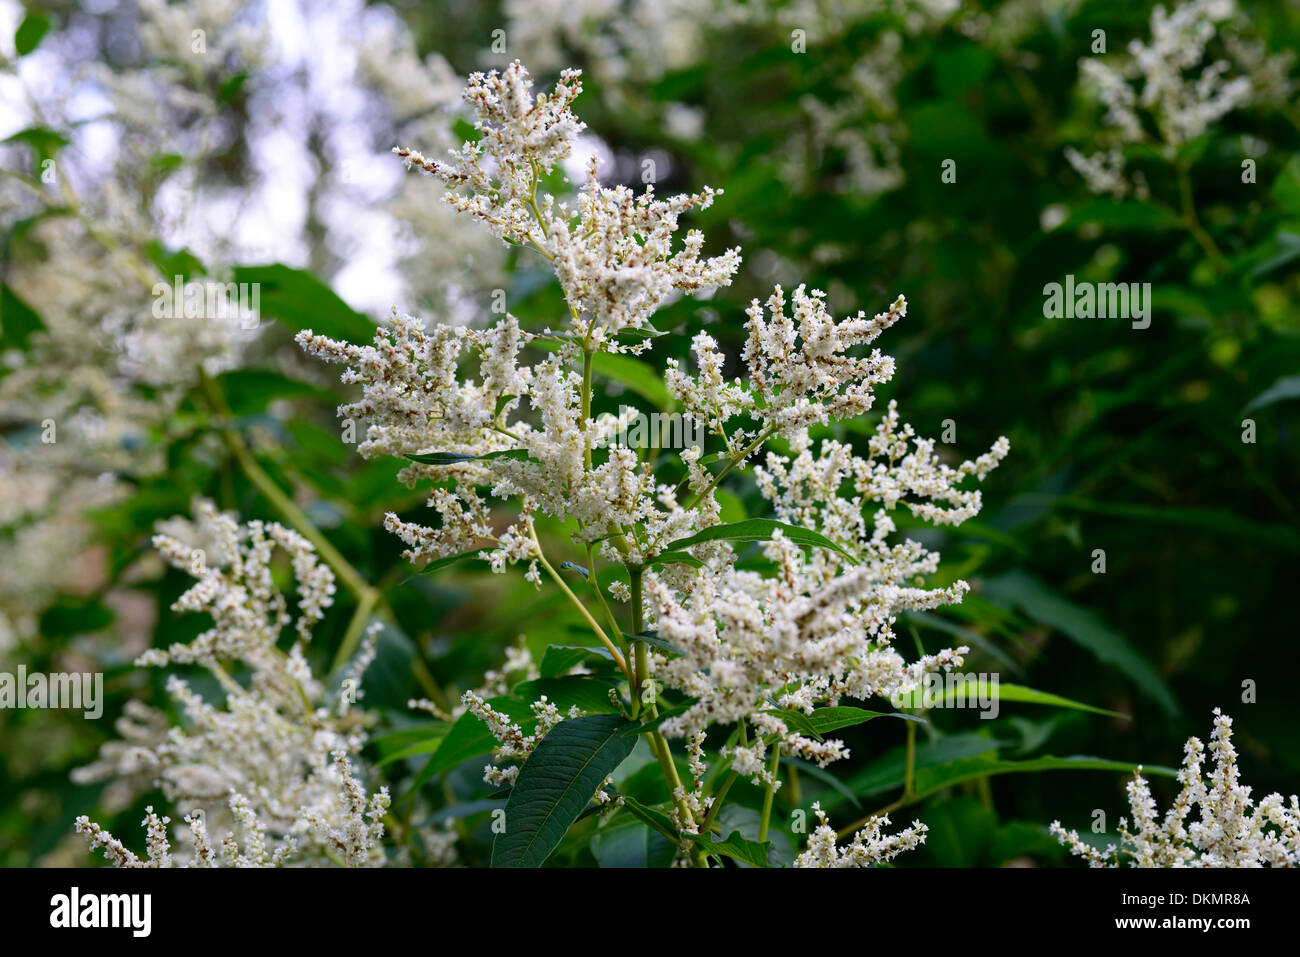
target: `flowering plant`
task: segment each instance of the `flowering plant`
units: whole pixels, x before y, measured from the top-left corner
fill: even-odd
[[[1119,867],[1124,857],[1134,867],[1291,867],[1300,865],[1300,800],[1293,794],[1288,802],[1278,793],[1269,794],[1257,806],[1250,798],[1251,788],[1240,784],[1237,754],[1231,739],[1232,719],[1216,708],[1214,729],[1209,750],[1216,766],[1208,782],[1201,776],[1206,747],[1194,736],[1187,741],[1184,761],[1177,778],[1182,787],[1162,820],[1158,820],[1156,803],[1140,768],[1126,787],[1136,832],[1131,832],[1126,818],[1119,819],[1120,845],[1110,844],[1102,850],[1082,840],[1077,831],[1064,829],[1058,820],[1050,828],[1059,841],[1092,867]],[[1187,818],[1194,807],[1199,811],[1199,820],[1187,825]]]
[[[938,556],[912,541],[890,542],[897,505],[935,524],[957,524],[979,512],[980,492],[958,488],[968,477],[984,478],[1009,451],[1004,437],[982,456],[952,468],[889,407],[862,455],[834,440],[814,441],[810,429],[867,413],[895,366],[873,343],[907,312],[901,295],[882,313],[836,321],[819,290],[776,291],[748,309],[744,380],[725,377],[726,358],[707,332],[693,338],[694,372],[667,361],[667,392],[706,429],[709,444],[662,457],[607,443],[620,425],[617,415],[593,415],[601,357],[651,353],[654,313],[669,295],[726,286],[741,263],[739,249],[704,258],[704,235],[692,229],[677,242],[680,216],[715,202],[714,190],[665,199],[601,185],[594,162],[575,201],[543,190],[543,178],[568,156],[582,124],[570,110],[582,87],[576,70],[563,73],[554,91],[533,97],[531,76],[518,61],[501,73],[475,74],[466,90],[480,136],[445,163],[399,147],[404,161],[448,186],[447,202],[509,243],[533,249],[552,266],[570,315],[563,324],[530,333],[511,315],[483,331],[440,325],[429,331],[414,317],[397,316],[364,347],[301,331],[297,341],[313,355],[348,366],[343,380],[362,385],[362,399],[340,408],[340,416],[369,422],[361,454],[406,456],[405,481],[436,483],[428,502],[441,521],[434,527],[386,516],[412,561],[442,564],[477,555],[499,573],[518,563],[539,587],[547,577],[575,604],[622,681],[587,715],[575,704],[563,715],[544,695],[530,706],[538,724],[532,734],[470,692],[463,702],[499,739],[498,758],[525,763],[484,772],[493,784],[514,784],[494,859],[540,863],[563,835],[562,827],[540,836],[529,818],[543,804],[538,780],[583,767],[564,812],[574,819],[592,796],[609,802],[608,779],[642,734],[661,765],[671,800],[667,819],[654,808],[639,808],[690,860],[705,861],[730,782],[745,777],[766,790],[756,838],[766,844],[783,753],[824,766],[849,754],[843,742],[822,733],[880,716],[839,703],[906,693],[927,673],[962,664],[965,646],[907,661],[894,647],[896,615],[960,601],[965,582],[929,589],[921,583],[938,568]],[[775,440],[784,440],[788,455],[770,449],[754,474],[775,518],[723,522],[718,485]],[[875,863],[924,838],[923,825],[887,838],[873,822],[842,855],[826,845],[824,816],[816,847],[796,861]],[[564,524],[587,563],[573,566],[590,596],[581,599],[546,555],[535,524],[539,515]],[[599,746],[590,764],[579,746],[555,752],[546,743],[592,733]],[[682,781],[671,740],[684,739],[691,775]],[[514,502],[517,510],[502,529],[491,500]],[[742,563],[739,542],[760,543],[759,563]],[[478,379],[461,378],[466,354],[478,360]],[[710,762],[705,743],[719,726],[724,736]]]
[[[1045,750],[1127,749],[1106,719],[1177,728],[1179,699],[1215,692],[1248,652],[1216,645],[1213,670],[1200,630],[1230,616],[1254,628],[1278,603],[1238,601],[1267,585],[1273,553],[1296,550],[1282,415],[1293,394],[1288,308],[1299,165],[1288,163],[1290,67],[1228,0],[1192,0],[1133,29],[1127,54],[1098,47],[1091,6],[674,2],[506,5],[490,52],[463,36],[416,54],[423,12],[350,1],[313,10],[310,4],[140,3],[139,46],[130,52],[116,14],[24,15],[11,46],[0,36],[0,78],[22,131],[0,144],[0,860],[85,863],[86,844],[121,866],[495,864],[865,866],[1066,861],[1067,853],[1144,865],[1294,863],[1294,808],[1176,770]],[[1141,772],[1118,851],[1030,822],[1059,778],[1053,771]],[[1116,328],[1062,321],[1036,299],[1057,268],[1104,280],[1153,279],[1155,322]],[[30,671],[103,671],[117,738],[77,717],[11,711],[9,659]],[[260,290],[261,316],[201,302],[191,315],[189,287]],[[1183,778],[1184,791],[1162,831],[1149,795],[1159,776]],[[1239,725],[1247,756],[1284,725]],[[1152,591],[1130,587],[1153,563],[1178,569]],[[105,64],[86,56],[87,26],[104,27]],[[465,89],[447,60],[483,65]],[[544,94],[520,61],[558,80]],[[1077,93],[1100,85],[1105,116]]]

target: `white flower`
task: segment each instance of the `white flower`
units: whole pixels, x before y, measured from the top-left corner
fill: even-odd
[[[592,416],[593,357],[602,352],[648,351],[652,338],[631,346],[620,334],[649,331],[652,314],[669,295],[728,283],[739,262],[738,249],[705,260],[699,232],[674,244],[680,214],[714,201],[715,191],[664,200],[600,186],[593,166],[575,207],[539,191],[542,175],[567,155],[582,125],[569,108],[579,91],[576,72],[566,70],[553,94],[532,96],[530,76],[517,62],[501,73],[472,75],[465,96],[477,110],[482,137],[443,163],[401,148],[406,163],[443,180],[452,206],[550,262],[569,307],[564,329],[527,333],[512,316],[483,331],[441,325],[427,331],[415,318],[397,316],[364,347],[301,332],[297,340],[312,354],[348,365],[344,380],[362,385],[362,399],[342,407],[339,414],[369,422],[362,454],[408,456],[404,480],[434,479],[428,505],[439,514],[436,525],[386,518],[414,562],[483,550],[496,572],[526,562],[528,580],[540,584],[542,567],[555,576],[532,526],[535,514],[571,523],[574,543],[635,573],[643,599],[644,624],[681,653],[649,649],[632,685],[669,687],[697,700],[661,725],[663,735],[687,738],[687,751],[698,758],[710,724],[739,724],[746,735],[725,750],[734,771],[774,790],[780,785],[771,762],[784,751],[824,766],[849,754],[841,741],[815,741],[771,712],[773,700],[808,713],[823,704],[908,691],[929,673],[960,665],[968,648],[949,649],[908,662],[892,645],[895,615],[961,601],[966,582],[926,588],[939,556],[910,541],[892,542],[891,510],[900,505],[934,524],[958,524],[979,512],[981,494],[966,483],[984,479],[1009,451],[1005,437],[977,458],[952,466],[941,461],[933,440],[917,437],[891,402],[862,454],[831,440],[814,452],[808,428],[868,414],[895,364],[874,342],[907,313],[903,296],[877,315],[834,320],[820,291],[796,287],[789,305],[781,287],[749,308],[743,379],[731,380],[716,340],[702,332],[693,339],[694,371],[666,361],[666,387],[724,448],[707,456],[698,445],[679,452],[685,476],[673,487],[631,449],[607,442],[625,422],[613,415]],[[669,563],[658,561],[669,544],[720,523],[719,482],[777,436],[789,442],[791,458],[770,453],[755,472],[762,495],[781,522],[814,530],[834,545],[809,551],[778,531],[762,546],[772,572],[740,569],[727,541],[706,541]],[[531,730],[469,692],[463,705],[487,724],[500,745],[484,779],[495,786],[508,785],[546,732],[566,717],[544,699],[534,704]],[[675,822],[682,831],[695,833],[710,807],[701,784],[670,781]],[[854,863],[881,859],[919,841],[920,831],[886,840],[866,831],[843,858]],[[518,502],[518,519],[503,530],[491,498]],[[615,660],[631,681],[630,661],[602,634]],[[608,589],[620,602],[635,600],[627,583]],[[546,346],[526,365],[524,345]]]
[[[1231,719],[1215,708],[1215,725],[1209,748],[1215,767],[1208,781],[1201,776],[1205,750],[1201,741],[1193,736],[1186,744],[1184,761],[1177,778],[1182,788],[1162,820],[1158,819],[1156,804],[1140,768],[1127,787],[1134,827],[1124,818],[1119,819],[1120,846],[1110,845],[1103,852],[1082,840],[1076,831],[1068,831],[1056,820],[1050,826],[1052,834],[1075,855],[1082,857],[1093,867],[1119,867],[1124,856],[1133,867],[1292,867],[1300,865],[1300,803],[1295,795],[1286,800],[1278,793],[1271,794],[1255,805],[1250,796],[1251,788],[1240,785],[1236,751],[1231,742]],[[1195,806],[1200,818],[1189,825],[1186,820]]]
[[[1093,57],[1080,60],[1080,71],[1104,107],[1107,148],[1090,156],[1068,147],[1065,156],[1093,192],[1122,196],[1134,188],[1142,199],[1146,184],[1136,179],[1131,183],[1124,177],[1124,157],[1120,146],[1151,141],[1148,125],[1158,131],[1154,141],[1171,159],[1179,147],[1196,138],[1224,116],[1259,99],[1285,100],[1290,88],[1286,76],[1293,56],[1268,57],[1261,46],[1236,37],[1227,27],[1241,17],[1234,0],[1188,0],[1170,11],[1158,5],[1150,16],[1150,41],[1133,40],[1125,52],[1104,59]],[[1237,64],[1224,60],[1206,61],[1206,51],[1214,40],[1222,38]]]
[[[367,801],[352,764],[366,743],[366,734],[349,708],[327,699],[325,684],[313,674],[304,653],[313,629],[333,600],[334,576],[301,536],[278,525],[250,522],[244,525],[200,502],[192,539],[213,545],[210,553],[170,535],[158,534],[154,544],[171,564],[199,579],[173,606],[176,611],[204,611],[214,624],[189,642],[147,652],[139,658],[142,665],[197,664],[207,669],[222,689],[221,704],[211,703],[175,674],[167,678],[166,690],[184,714],[184,724],[168,728],[162,715],[140,705],[128,706],[127,719],[117,725],[124,740],[104,745],[98,761],[77,775],[83,781],[114,777],[119,805],[151,787],[160,787],[168,801],[184,814],[188,828],[177,835],[183,850],[171,851],[166,840],[167,819],[148,817],[149,866],[194,865],[277,866],[287,862],[369,864],[381,861],[382,818],[389,798],[382,788]],[[96,825],[82,818],[77,828],[118,865],[139,866],[138,858]],[[288,553],[297,584],[297,617],[272,579],[272,560],[277,547]],[[378,630],[373,627],[345,675],[359,685],[365,667],[373,657]],[[278,646],[282,628],[293,623],[296,638],[286,653]],[[230,672],[236,664],[251,674],[246,684],[236,681]],[[222,834],[218,856],[209,836]]]
[[[795,860],[795,867],[833,868],[838,867],[864,867],[887,862],[901,853],[924,844],[928,828],[919,821],[913,821],[911,826],[895,834],[889,835],[882,830],[891,823],[887,814],[874,817],[861,829],[854,834],[849,844],[842,848],[836,845],[836,832],[830,825],[818,802],[811,805],[819,821],[819,825],[809,837],[807,848]]]

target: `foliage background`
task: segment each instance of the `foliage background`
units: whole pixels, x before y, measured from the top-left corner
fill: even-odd
[[[641,157],[657,158],[661,194],[718,185],[727,192],[699,221],[714,251],[740,242],[747,258],[736,285],[705,303],[682,299],[659,316],[656,355],[686,357],[691,335],[705,323],[726,351],[737,351],[748,299],[801,278],[829,291],[833,312],[876,311],[902,291],[910,314],[881,344],[900,364],[886,393],[924,435],[957,424],[956,455],[974,455],[1006,433],[1013,453],[985,485],[985,512],[957,530],[917,532],[943,552],[945,578],[966,577],[975,589],[961,607],[910,622],[927,651],[949,645],[955,628],[979,641],[968,667],[1124,714],[1125,719],[1006,703],[996,722],[962,711],[931,715],[937,739],[921,739],[921,758],[946,764],[994,751],[1003,758],[1082,754],[1156,765],[1176,765],[1188,734],[1207,735],[1213,706],[1234,715],[1245,780],[1261,795],[1299,781],[1295,588],[1300,572],[1300,162],[1296,104],[1236,110],[1189,147],[1195,208],[1227,261],[1217,270],[1186,228],[1173,174],[1152,163],[1149,201],[1095,198],[1062,156],[1066,145],[1090,145],[1100,111],[1079,89],[1077,64],[1101,26],[1115,48],[1146,33],[1149,4],[1087,0],[1079,3],[966,4],[945,24],[902,37],[893,110],[850,110],[848,124],[888,123],[902,182],[881,192],[855,190],[842,149],[813,141],[807,99],[846,103],[845,76],[899,17],[888,9],[848,17],[794,55],[787,23],[673,23],[708,53],[688,64],[611,76],[576,42],[565,59],[589,73],[577,110],[618,160],[613,174],[637,185]],[[393,482],[399,461],[364,462],[339,440],[334,408],[346,395],[329,371],[293,359],[292,333],[303,326],[362,329],[371,321],[329,290],[340,256],[318,245],[292,271],[249,260],[244,277],[262,279],[266,330],[241,367],[218,378],[259,461],[364,575],[381,586],[393,619],[366,687],[379,759],[429,735],[429,727],[403,710],[412,695],[450,700],[477,683],[521,633],[533,649],[573,643],[579,622],[555,591],[473,569],[418,576],[379,524],[387,509],[416,517],[423,497]],[[164,702],[160,677],[129,666],[139,640],[165,645],[202,627],[166,609],[186,584],[181,575],[140,572],[152,525],[204,495],[249,517],[278,517],[211,436],[209,414],[196,392],[153,434],[166,466],[128,479],[131,495],[90,515],[95,533],[75,582],[39,609],[5,610],[37,624],[0,658],[38,671],[105,670],[109,717],[97,723],[56,712],[0,712],[0,864],[89,863],[70,823],[99,806],[99,787],[72,784],[69,771],[91,760],[129,696]],[[1043,823],[1085,827],[1094,808],[1123,809],[1123,774],[1076,770],[971,778],[906,811],[930,824],[929,843],[898,866],[1064,862]],[[510,20],[495,3],[392,3],[422,52],[439,52],[459,75],[507,61],[489,50],[492,31]],[[880,722],[845,733],[854,758],[832,769],[854,795],[851,800],[811,776],[787,802],[819,794],[842,824],[892,799],[903,731]],[[1043,286],[1069,274],[1098,281],[1152,282],[1157,307],[1148,330],[1110,319],[1044,319]],[[94,20],[95,58],[127,68],[120,36],[135,29],[129,14],[36,4],[58,28]],[[507,258],[504,285],[512,313],[542,324],[561,302],[526,258]],[[460,807],[466,834],[483,828],[476,758],[427,786],[430,804]],[[1300,9],[1290,2],[1244,3],[1251,25],[1274,51],[1300,47]],[[22,336],[27,307],[5,286],[3,346],[39,363],[39,336]],[[42,255],[20,222],[7,222],[6,276]],[[343,593],[313,645],[325,661],[337,647],[351,610]],[[39,430],[0,409],[0,444],[34,450]],[[211,169],[238,184],[250,161],[236,132]],[[1016,27],[973,41],[959,25],[982,13]],[[698,132],[668,134],[664,118],[674,103],[696,110]],[[41,147],[22,141],[3,146],[6,167],[28,168]],[[320,128],[301,154],[327,176],[331,159]],[[393,781],[410,780],[427,758],[415,754],[384,766]],[[232,130],[243,128],[251,100],[237,95],[222,106]],[[133,835],[145,800],[104,824]],[[739,482],[733,507],[758,515],[759,496]],[[383,154],[402,131],[378,129],[366,147]],[[581,864],[600,851],[576,842],[561,857]],[[486,319],[490,287],[464,290]],[[1242,184],[1241,159],[1258,159],[1258,183]],[[8,548],[20,541],[21,517],[0,528]],[[1255,444],[1241,441],[1245,409],[1258,425]],[[941,182],[941,162],[956,159],[957,183]],[[434,308],[415,297],[392,303],[405,312]],[[1106,574],[1091,573],[1095,548],[1106,550]],[[1241,703],[1245,680],[1256,682],[1258,702]],[[426,181],[420,202],[437,203],[438,188]],[[184,251],[157,247],[169,265]]]

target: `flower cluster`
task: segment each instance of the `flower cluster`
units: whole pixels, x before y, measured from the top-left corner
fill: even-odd
[[[813,809],[819,820],[819,825],[809,837],[808,846],[795,860],[795,866],[809,868],[866,867],[887,862],[901,853],[923,844],[928,830],[920,821],[914,821],[911,826],[895,834],[887,835],[882,830],[891,823],[887,814],[874,817],[862,828],[854,834],[849,844],[842,848],[837,846],[835,830],[830,826],[825,814],[818,803],[813,803]]]
[[[575,706],[563,713],[544,696],[531,705],[530,731],[526,732],[523,727],[508,716],[496,710],[475,692],[466,692],[461,701],[468,711],[483,721],[498,743],[496,760],[519,762],[504,768],[489,764],[484,769],[484,781],[499,788],[513,784],[518,774],[519,767],[535,749],[548,732],[565,719],[579,717],[582,712]]]
[[[1206,750],[1201,741],[1193,736],[1186,744],[1184,760],[1177,779],[1182,787],[1162,819],[1158,818],[1156,802],[1139,770],[1127,787],[1132,816],[1132,830],[1127,819],[1119,819],[1120,846],[1109,845],[1103,851],[1083,841],[1076,831],[1066,831],[1057,820],[1050,829],[1060,842],[1094,867],[1118,867],[1125,856],[1133,867],[1223,867],[1300,866],[1300,802],[1294,794],[1287,801],[1279,793],[1270,794],[1257,804],[1251,799],[1251,788],[1240,784],[1237,754],[1231,740],[1232,719],[1216,708],[1214,729],[1208,749],[1215,766],[1207,781],[1201,772]],[[1193,808],[1198,809],[1199,820],[1187,823]]]
[[[0,514],[14,535],[0,538],[0,635],[29,636],[53,593],[94,583],[97,573],[75,558],[88,552],[93,531],[85,512],[128,495],[132,477],[159,475],[166,467],[162,437],[174,430],[179,407],[200,377],[237,367],[264,331],[231,314],[181,316],[159,308],[158,289],[172,287],[176,277],[225,285],[233,262],[303,261],[313,241],[340,252],[341,270],[328,278],[357,305],[378,273],[391,275],[393,289],[454,314],[465,305],[459,282],[496,283],[502,257],[499,243],[469,235],[454,245],[443,242],[454,213],[413,193],[415,182],[399,176],[387,198],[360,171],[384,163],[367,146],[398,128],[428,144],[450,145],[462,85],[442,56],[417,57],[414,38],[395,12],[353,0],[322,6],[298,1],[275,6],[218,0],[140,2],[138,57],[87,57],[87,44],[118,35],[125,22],[101,30],[99,13],[60,19],[31,54],[0,62],[8,123],[0,182],[0,230],[10,237],[4,253],[6,290],[37,317],[29,333],[4,336],[0,374]],[[320,155],[302,163],[284,143],[311,137]],[[27,139],[51,148],[27,159]],[[295,43],[279,42],[286,23],[294,24]],[[246,147],[248,164],[227,162]]]
[[[1093,192],[1122,196],[1132,191],[1142,198],[1148,189],[1142,176],[1126,177],[1123,146],[1151,142],[1144,116],[1158,133],[1155,142],[1171,159],[1176,151],[1230,112],[1262,99],[1285,99],[1288,92],[1285,79],[1291,55],[1267,56],[1260,47],[1226,29],[1240,16],[1234,0],[1188,0],[1170,12],[1158,5],[1150,19],[1150,41],[1132,40],[1126,54],[1107,59],[1083,58],[1079,66],[1104,107],[1109,147],[1089,155],[1068,147],[1065,155]],[[1221,39],[1231,59],[1207,60],[1207,49],[1214,40]]]
[[[204,667],[218,683],[224,699],[211,703],[178,676],[168,677],[167,691],[186,717],[184,726],[169,728],[164,715],[135,703],[118,726],[124,740],[105,745],[97,762],[77,772],[77,781],[114,780],[118,802],[156,786],[185,819],[181,853],[172,853],[166,841],[167,818],[148,817],[148,865],[261,866],[292,862],[333,862],[353,866],[382,863],[383,817],[390,801],[385,787],[368,797],[357,776],[355,761],[367,739],[362,717],[340,702],[331,702],[324,683],[315,676],[305,654],[313,626],[332,602],[335,578],[300,535],[279,525],[251,522],[244,525],[200,502],[196,523],[184,540],[172,534],[158,534],[154,544],[169,563],[199,580],[172,605],[175,611],[206,611],[214,624],[191,641],[143,653],[139,665],[195,664]],[[85,817],[76,826],[115,863],[137,867],[139,858]],[[297,584],[296,617],[274,582],[275,552],[286,553]],[[349,674],[359,681],[361,667],[372,658],[379,630],[372,626]],[[294,636],[287,652],[279,646],[286,629]],[[224,832],[219,852],[214,852],[210,835]]]
[[[424,325],[396,314],[369,345],[353,345],[303,331],[297,339],[311,354],[348,366],[343,381],[362,385],[362,397],[339,413],[369,423],[363,455],[396,454],[412,460],[402,478],[436,480],[429,502],[441,520],[433,527],[388,516],[387,525],[407,543],[411,560],[450,558],[483,550],[497,571],[523,561],[540,583],[539,565],[556,577],[532,524],[537,513],[571,523],[573,539],[591,557],[624,566],[631,578],[602,589],[661,639],[651,648],[618,647],[595,626],[637,694],[653,686],[678,691],[692,703],[662,723],[663,735],[687,738],[692,768],[703,767],[703,739],[710,724],[737,724],[751,732],[723,750],[732,770],[776,790],[775,755],[793,754],[823,766],[849,754],[842,742],[808,735],[781,708],[811,714],[819,705],[907,691],[929,672],[959,665],[968,648],[949,649],[908,662],[892,645],[896,614],[960,601],[968,586],[924,587],[939,558],[912,541],[890,542],[896,505],[937,524],[957,524],[978,512],[981,497],[965,481],[984,478],[1009,451],[1005,437],[979,458],[951,467],[889,407],[870,439],[865,457],[828,438],[816,451],[808,429],[862,416],[873,408],[876,387],[890,379],[895,363],[872,344],[907,312],[901,295],[882,313],[833,319],[823,293],[799,285],[789,304],[781,287],[749,309],[743,379],[729,380],[717,342],[705,333],[694,339],[695,371],[669,358],[665,363],[668,392],[703,423],[720,450],[681,450],[682,481],[667,483],[633,450],[605,445],[621,424],[614,415],[592,416],[593,358],[602,352],[648,351],[653,335],[630,347],[620,333],[647,332],[652,314],[670,294],[728,284],[740,262],[738,249],[706,259],[702,234],[690,231],[680,249],[672,242],[682,213],[713,201],[715,191],[664,200],[600,186],[594,165],[571,213],[568,201],[545,191],[544,175],[568,154],[582,125],[570,108],[581,87],[576,71],[565,71],[553,93],[532,95],[529,73],[517,61],[503,72],[471,76],[465,97],[477,112],[480,137],[443,163],[408,149],[396,150],[409,166],[435,176],[448,187],[447,201],[507,241],[532,249],[551,263],[571,313],[564,329],[528,333],[512,315],[485,329]],[[719,483],[770,442],[787,442],[791,457],[770,451],[756,481],[779,522],[762,545],[763,565],[742,564],[727,534],[708,535],[696,546],[672,549],[673,543],[720,526]],[[531,733],[474,694],[463,701],[494,732],[502,759],[525,761],[542,735],[566,716],[545,700],[534,704],[535,730]],[[868,829],[836,860],[867,864],[919,842],[919,830],[887,839]],[[676,826],[694,833],[710,813],[700,774],[690,787],[671,779]],[[490,498],[518,501],[519,518],[502,532]],[[487,767],[490,783],[509,784],[518,769]],[[466,378],[465,367],[476,357],[479,377]]]
[[[571,310],[572,332],[590,346],[616,351],[616,345],[601,345],[625,329],[642,329],[648,318],[673,291],[699,291],[727,284],[740,264],[738,249],[710,259],[701,259],[704,237],[697,230],[686,233],[681,249],[673,250],[680,217],[689,210],[709,208],[717,194],[710,188],[698,194],[656,199],[652,186],[638,197],[628,187],[603,188],[597,178],[594,158],[575,208],[547,193],[538,201],[539,178],[571,153],[576,135],[585,127],[569,108],[582,89],[578,71],[564,70],[554,92],[533,97],[529,72],[517,61],[500,73],[472,74],[464,96],[478,115],[479,142],[468,142],[446,163],[429,159],[413,149],[394,148],[409,166],[437,177],[450,188],[446,198],[450,206],[486,224],[492,233],[510,242],[534,247],[553,264]]]

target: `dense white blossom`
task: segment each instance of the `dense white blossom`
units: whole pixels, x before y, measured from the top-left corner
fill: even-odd
[[[1064,155],[1093,192],[1122,196],[1132,191],[1144,199],[1147,185],[1140,176],[1126,177],[1123,145],[1154,143],[1171,159],[1180,147],[1199,136],[1228,113],[1261,100],[1285,101],[1289,91],[1287,73],[1294,54],[1266,55],[1262,46],[1236,34],[1242,18],[1234,0],[1187,0],[1170,10],[1158,5],[1150,15],[1150,41],[1132,40],[1124,52],[1105,58],[1091,57],[1080,60],[1081,73],[1105,110],[1103,118],[1107,148],[1090,155],[1069,147]],[[1209,49],[1216,40],[1222,41],[1231,59],[1209,59]],[[1153,139],[1147,127],[1157,130]]]
[[[368,739],[361,716],[331,700],[324,683],[314,675],[305,655],[312,629],[333,601],[334,575],[299,534],[273,523],[240,523],[201,502],[194,531],[212,550],[201,550],[171,535],[159,534],[154,543],[168,563],[198,579],[174,604],[174,611],[207,611],[214,624],[190,641],[146,652],[139,659],[143,665],[196,664],[205,668],[221,686],[221,703],[212,703],[175,674],[167,679],[167,691],[185,716],[184,725],[169,727],[163,715],[135,702],[117,726],[122,739],[105,744],[97,761],[76,774],[77,781],[112,780],[118,805],[155,786],[187,821],[177,836],[184,852],[159,851],[155,831],[165,835],[166,819],[149,818],[149,865],[265,866],[291,862],[333,862],[354,866],[382,862],[382,822],[389,800],[384,787],[368,798],[357,776],[355,760]],[[99,827],[82,818],[77,826],[116,863],[135,867],[140,861]],[[273,580],[276,551],[287,556],[297,585],[296,616]],[[347,673],[358,685],[378,634],[373,628]],[[281,650],[280,637],[287,628],[294,637],[288,651]],[[246,684],[234,679],[234,668],[249,672]],[[219,851],[210,843],[220,834]]]
[[[854,835],[845,847],[837,847],[835,830],[831,827],[818,802],[812,805],[820,823],[809,837],[807,848],[795,859],[795,866],[809,868],[865,867],[887,862],[901,853],[923,844],[928,830],[920,821],[914,821],[911,826],[893,834],[885,834],[883,829],[891,823],[887,814],[874,817]]]
[[[549,260],[570,308],[564,328],[530,332],[511,315],[484,329],[424,324],[396,314],[369,345],[354,345],[303,331],[297,341],[312,354],[347,366],[343,381],[361,385],[361,397],[339,413],[368,423],[361,454],[406,456],[405,481],[436,480],[428,500],[436,525],[387,517],[414,562],[482,551],[497,572],[523,562],[535,582],[546,559],[532,523],[537,513],[574,523],[573,541],[634,572],[643,590],[645,625],[672,649],[650,648],[637,687],[668,686],[696,700],[661,726],[668,737],[684,737],[696,759],[709,724],[741,724],[752,736],[724,749],[733,771],[773,790],[779,785],[768,764],[779,750],[824,765],[849,755],[842,742],[815,740],[780,718],[771,703],[809,713],[820,704],[905,692],[931,672],[959,666],[968,648],[948,649],[910,662],[892,646],[896,614],[960,601],[968,586],[924,587],[939,558],[912,541],[892,542],[891,510],[900,505],[935,524],[956,524],[978,513],[981,496],[965,482],[984,478],[1009,451],[1005,437],[977,459],[950,466],[941,461],[934,444],[900,422],[893,402],[881,417],[863,455],[828,439],[816,450],[807,430],[872,412],[876,388],[893,376],[894,360],[872,346],[907,310],[902,296],[880,314],[833,319],[822,292],[798,286],[789,302],[781,288],[750,307],[741,378],[732,378],[715,338],[701,332],[693,341],[694,370],[670,358],[664,364],[667,389],[722,448],[706,457],[699,446],[679,451],[685,477],[677,487],[664,484],[634,450],[606,445],[622,424],[614,415],[591,416],[592,355],[631,349],[617,334],[647,328],[654,311],[673,293],[727,284],[739,264],[739,250],[704,259],[702,234],[690,232],[679,249],[673,242],[680,214],[714,201],[715,191],[664,200],[600,186],[593,167],[575,205],[544,191],[543,175],[566,157],[583,125],[570,109],[581,88],[576,71],[564,71],[554,92],[533,96],[529,73],[517,62],[503,72],[472,75],[465,96],[477,111],[480,137],[443,162],[406,148],[396,150],[409,166],[437,177],[448,187],[447,202],[504,238]],[[708,540],[671,563],[660,560],[669,544],[721,523],[717,485],[776,438],[787,441],[793,457],[770,452],[755,477],[777,519],[818,533],[832,547],[809,550],[778,530],[762,547],[768,570],[741,569],[730,543]],[[532,732],[471,693],[463,701],[499,740],[498,760],[525,761],[545,731],[566,717],[545,699],[534,704]],[[868,864],[917,843],[919,830],[885,840],[869,828],[837,861]],[[712,801],[695,781],[673,787],[673,819],[683,833],[696,832]],[[488,765],[485,778],[495,786],[512,782],[519,766]],[[518,517],[505,529],[491,498],[518,502]],[[634,600],[627,581],[608,589],[615,601]],[[644,357],[652,339],[634,346]]]
[[[1214,768],[1207,780],[1201,772],[1206,749],[1196,736],[1187,741],[1184,760],[1177,777],[1181,789],[1161,820],[1148,783],[1139,770],[1127,786],[1133,825],[1125,818],[1119,820],[1120,845],[1099,850],[1054,820],[1051,831],[1063,845],[1095,867],[1118,867],[1126,860],[1133,867],[1223,867],[1300,866],[1300,802],[1294,794],[1288,800],[1276,792],[1255,803],[1251,798],[1251,787],[1241,785],[1236,751],[1231,739],[1232,719],[1217,709],[1209,749]],[[1194,807],[1199,819],[1187,823]]]

